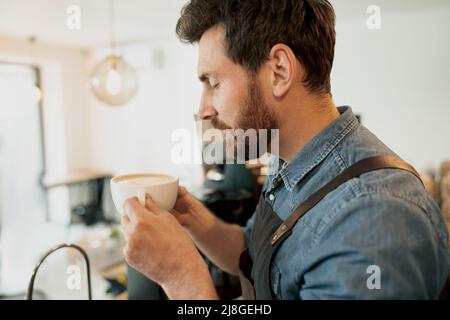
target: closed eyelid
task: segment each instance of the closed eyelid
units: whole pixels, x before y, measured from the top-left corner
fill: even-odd
[[[217,81],[218,81],[219,77],[217,74],[213,73],[206,72],[201,74],[200,73],[199,77],[198,77],[201,82],[207,82],[213,79]]]

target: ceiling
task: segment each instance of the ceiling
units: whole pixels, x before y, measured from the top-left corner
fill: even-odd
[[[40,41],[76,47],[91,47],[102,46],[109,43],[110,36],[109,9],[109,0],[0,0],[0,35],[27,38],[33,35]],[[183,5],[188,0],[114,0],[115,24],[117,42],[125,42],[144,41],[154,39],[162,39],[175,36],[175,25]],[[81,30],[69,30],[66,23],[70,15],[66,12],[69,5],[78,5],[81,11]]]
[[[77,47],[91,48],[108,44],[110,36],[109,25],[109,0],[0,0],[0,35],[27,38],[33,34],[41,41]],[[174,32],[175,25],[182,7],[188,0],[114,0],[116,23],[116,36],[118,41],[123,43],[145,41],[155,39],[168,39],[175,37]],[[342,19],[364,17],[368,6],[376,2],[384,13],[415,10],[421,10],[427,7],[442,5],[449,5],[450,0],[376,0],[330,0],[335,7],[339,23]],[[71,5],[78,5],[81,10],[81,30],[71,30],[66,27],[67,15],[66,10]]]

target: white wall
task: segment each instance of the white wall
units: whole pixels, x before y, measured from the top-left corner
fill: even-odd
[[[337,22],[337,43],[335,64],[332,79],[334,96],[337,103],[341,105],[351,105],[356,112],[361,114],[365,125],[380,137],[384,142],[419,169],[431,167],[438,168],[442,160],[450,158],[450,43],[449,39],[450,21],[450,1],[436,1],[422,2],[405,0],[385,1],[350,0],[344,2],[336,0]],[[381,10],[381,30],[369,30],[366,26],[367,15],[366,8],[371,4],[378,4]]]

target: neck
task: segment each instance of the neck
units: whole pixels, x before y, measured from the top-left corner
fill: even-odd
[[[283,107],[284,117],[280,117],[279,146],[279,152],[280,158],[289,163],[299,151],[300,152],[306,144],[310,141],[319,133],[337,119],[340,115],[331,97],[331,96],[319,99],[315,98],[299,97],[295,99],[296,103],[288,103],[285,109]]]

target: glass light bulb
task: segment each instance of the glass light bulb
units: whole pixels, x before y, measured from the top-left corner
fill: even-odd
[[[112,106],[118,106],[123,105],[130,101],[136,94],[138,87],[138,82],[136,73],[133,68],[120,57],[112,55],[108,57],[95,66],[91,79],[91,86],[96,97],[101,101]]]
[[[109,93],[114,96],[118,95],[120,93],[121,87],[121,80],[120,75],[117,70],[113,70],[108,71],[107,79],[106,88]]]

